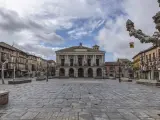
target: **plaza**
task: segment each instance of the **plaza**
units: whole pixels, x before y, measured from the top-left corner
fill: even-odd
[[[9,103],[4,106],[0,106],[0,120],[160,120],[160,95],[159,88],[155,87],[139,85],[134,82],[130,83],[120,83],[116,80],[104,80],[100,79],[98,80],[92,79],[86,78],[88,79],[50,79],[48,82],[44,81],[39,81],[41,82],[34,81],[30,83],[18,85],[0,85],[0,90],[9,90]]]

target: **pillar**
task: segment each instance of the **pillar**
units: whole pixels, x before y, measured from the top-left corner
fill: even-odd
[[[88,77],[88,69],[86,68],[84,68],[84,77]]]
[[[154,80],[154,70],[151,70],[151,80]]]
[[[59,77],[59,70],[57,68],[56,73],[56,77]]]
[[[69,69],[67,68],[65,68],[65,77],[69,77]]]
[[[74,76],[77,78],[78,76],[78,69],[75,69],[74,75],[75,74]]]
[[[158,71],[159,75],[159,79],[157,80],[160,80],[160,71]]]
[[[96,74],[97,69],[95,68],[93,68],[93,76],[94,78],[97,77],[97,72]]]
[[[103,65],[103,54],[101,57],[101,63],[99,64]]]

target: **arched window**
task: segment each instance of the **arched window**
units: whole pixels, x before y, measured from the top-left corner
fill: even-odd
[[[99,68],[97,70],[97,77],[102,77],[102,70],[103,69]]]
[[[89,68],[88,71],[88,77],[93,77],[93,72],[92,68]]]
[[[71,68],[69,70],[69,77],[74,77],[74,70],[75,69]]]

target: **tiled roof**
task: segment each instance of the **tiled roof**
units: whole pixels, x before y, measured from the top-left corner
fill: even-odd
[[[118,62],[105,62],[105,65],[119,65]]]
[[[16,51],[22,52],[27,54],[29,54],[21,50],[10,45],[4,42],[0,42],[0,46],[4,47],[11,50]]]
[[[152,46],[147,49],[142,51],[141,51],[132,58],[133,59],[139,55],[143,53],[147,52],[153,49],[157,48],[157,46]]]
[[[16,48],[10,45],[3,42],[0,42],[0,46],[3,47],[5,47],[6,48],[14,51],[17,50]]]
[[[53,63],[51,62],[57,63],[53,60],[48,60],[48,62]]]

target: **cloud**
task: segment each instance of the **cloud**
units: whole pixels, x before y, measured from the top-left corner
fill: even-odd
[[[33,54],[46,59],[55,59],[55,51],[59,50],[60,49],[64,49],[61,47],[50,48],[52,47],[46,47],[42,45],[34,44],[26,43],[28,44],[18,45],[20,44],[15,44],[16,47],[22,50],[31,54]]]
[[[138,1],[140,0],[125,0],[123,3],[123,10],[126,15],[121,14],[121,15],[116,16],[116,18],[114,19],[108,19],[105,25],[99,32],[96,38],[100,46],[101,46],[108,52],[112,52],[114,55],[114,60],[115,60],[119,57],[123,57],[127,58],[132,59],[133,56],[142,50],[147,49],[152,44],[141,44],[138,39],[133,38],[135,37],[130,37],[127,31],[126,30],[126,23],[127,19],[131,19],[135,24],[135,26],[137,29],[141,29],[147,34],[152,35],[155,30],[155,26],[152,19],[152,15],[153,17],[157,11],[158,13],[158,5],[157,1],[144,0]],[[129,42],[132,42],[130,41],[134,41],[135,45],[135,48],[133,49],[129,48]],[[153,9],[149,9],[150,7],[151,5]]]
[[[131,39],[134,40],[134,38],[130,38],[127,31],[126,32],[125,23],[128,18],[132,19],[135,23],[136,27],[142,29],[146,33],[152,35],[155,26],[151,17],[158,11],[158,6],[157,1],[145,0],[81,0],[39,0],[38,2],[35,0],[24,0],[26,1],[18,0],[0,0],[0,30],[1,40],[11,44],[13,43],[13,41],[27,51],[34,52],[37,54],[47,57],[48,56],[50,57],[55,54],[53,49],[58,45],[64,46],[68,46],[68,35],[72,40],[82,39],[82,37],[93,36],[97,35],[96,39],[100,46],[104,48],[108,52],[114,54],[115,59],[118,57],[126,57],[131,58],[135,54],[141,50],[151,45],[148,44],[143,45],[137,40],[135,40],[135,49],[129,49],[129,43]],[[100,29],[99,34],[95,33]],[[61,31],[65,31],[67,33],[62,33]],[[153,9],[149,9],[151,5]]]
[[[24,48],[30,52],[35,50],[36,51],[33,46],[36,46],[41,52],[41,55],[46,57],[46,55],[50,56],[49,55],[50,52],[51,54],[51,51],[49,49],[52,49],[52,45],[56,45],[60,44],[64,42],[64,40],[61,36],[57,35],[54,31],[50,30],[48,26],[44,24],[40,23],[40,24],[38,23],[33,19],[26,18],[20,17],[18,13],[14,11],[6,9],[7,8],[0,8],[0,30],[1,38],[3,38],[1,41],[7,42],[12,45],[13,41],[18,45],[20,46],[24,46],[21,48]],[[48,51],[48,54],[45,53]],[[40,54],[40,53],[37,52],[37,54]],[[41,51],[43,51],[44,49],[44,52]],[[48,44],[48,48],[47,47]]]

